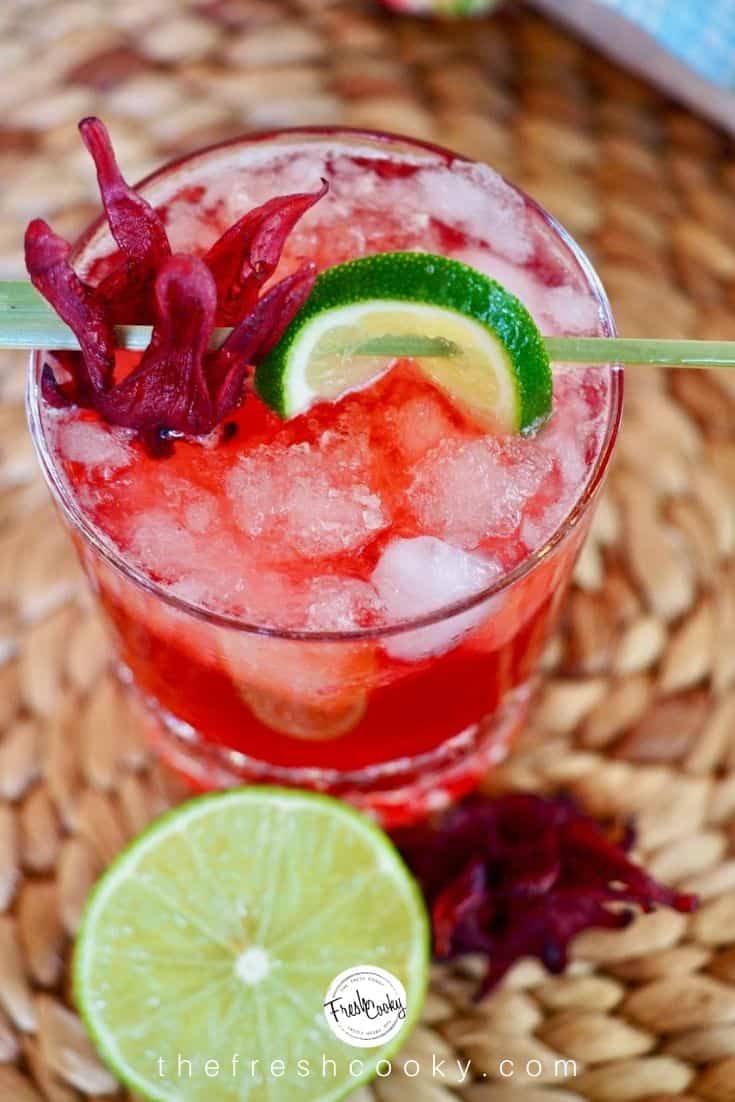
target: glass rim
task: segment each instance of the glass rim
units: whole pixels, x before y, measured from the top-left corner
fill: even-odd
[[[547,540],[511,570],[480,591],[428,613],[371,627],[344,630],[290,629],[252,623],[239,616],[214,611],[179,597],[148,576],[108,542],[78,507],[49,452],[40,414],[40,370],[45,350],[31,351],[26,393],[26,409],[32,439],[47,485],[70,525],[81,534],[108,565],[141,588],[181,613],[209,624],[257,636],[305,642],[354,642],[389,637],[429,627],[467,612],[505,591],[530,573],[559,546],[583,518],[600,488],[615,444],[622,413],[624,383],[622,365],[615,363],[606,364],[610,369],[609,409],[604,439],[578,498]],[[375,143],[394,142],[431,152],[449,163],[482,164],[434,143],[394,133],[344,126],[310,126],[264,130],[214,143],[168,161],[135,184],[136,189],[143,188],[185,164],[232,146],[245,146],[280,138],[351,136]],[[571,253],[595,298],[608,336],[617,336],[612,309],[601,279],[583,249],[557,219],[521,188],[501,175],[502,179],[538,213]],[[76,239],[71,256],[78,256],[106,223],[103,211]]]

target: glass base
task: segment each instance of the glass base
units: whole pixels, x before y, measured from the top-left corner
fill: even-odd
[[[410,824],[446,807],[477,787],[488,770],[506,757],[511,741],[525,723],[533,687],[529,682],[506,696],[502,710],[456,735],[432,752],[411,758],[398,759],[352,772],[311,768],[285,767],[258,760],[210,741],[192,727],[159,706],[154,699],[143,697],[144,734],[152,749],[178,775],[199,792],[255,783],[304,788],[326,793],[347,800],[388,828]],[[139,697],[127,669],[118,670],[125,686]]]

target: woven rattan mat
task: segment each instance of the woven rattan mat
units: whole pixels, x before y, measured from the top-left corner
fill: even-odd
[[[560,1102],[735,1098],[735,387],[727,374],[632,372],[617,462],[577,575],[563,633],[549,651],[549,677],[524,747],[491,784],[573,791],[592,811],[636,816],[642,852],[656,875],[702,895],[703,908],[692,918],[664,911],[639,920],[623,933],[592,933],[579,939],[571,973],[553,980],[534,965],[517,966],[501,993],[479,1006],[471,1003],[471,970],[437,970],[424,1024],[408,1046],[414,1053],[462,1054],[473,1059],[474,1086],[427,1078],[379,1080],[361,1102]],[[188,6],[181,0],[5,0],[0,9],[0,277],[18,276],[21,231],[28,217],[44,213],[69,234],[94,213],[92,173],[75,131],[76,119],[94,110],[107,118],[125,169],[136,178],[171,154],[247,128],[338,121],[397,130],[437,140],[495,164],[549,206],[588,247],[610,291],[623,334],[735,338],[735,165],[732,147],[716,132],[546,24],[514,12],[473,25],[443,25],[393,18],[358,0],[219,0]],[[136,741],[135,725],[106,670],[103,637],[35,469],[21,408],[23,362],[5,355],[0,366],[0,1100],[70,1102],[115,1092],[66,1001],[69,945],[88,887],[116,850],[178,794]],[[577,1060],[577,1076],[558,1079],[558,1056]],[[515,1061],[512,1080],[498,1071],[502,1059]]]

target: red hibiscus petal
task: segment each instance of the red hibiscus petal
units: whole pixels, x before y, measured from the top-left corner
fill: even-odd
[[[192,256],[177,254],[165,260],[156,277],[154,288],[156,318],[152,340],[138,366],[130,375],[99,399],[98,408],[111,422],[162,435],[171,432],[202,434],[211,431],[215,424],[214,409],[203,367],[204,358],[214,325],[216,306],[216,288],[209,270],[202,261]]]
[[[264,356],[273,348],[310,294],[316,278],[316,266],[308,262],[296,272],[280,281],[263,295],[249,315],[234,329],[222,346],[210,359],[208,374],[214,394],[218,421],[224,418],[239,403],[248,368],[256,359]]]
[[[486,900],[488,891],[485,866],[481,860],[474,860],[439,894],[432,907],[432,922],[435,954],[440,958],[449,956],[452,951],[457,926],[465,922],[480,909]]]
[[[106,127],[99,119],[91,117],[81,121],[79,128],[83,140],[94,160],[102,199],[111,232],[123,255],[123,263],[100,283],[99,290],[113,312],[114,320],[119,322],[148,321],[150,311],[145,309],[156,270],[171,253],[170,245],[160,216],[148,202],[126,183],[119,169]]]
[[[102,390],[110,382],[114,365],[114,332],[107,318],[105,309],[95,293],[80,280],[69,262],[70,246],[41,219],[35,219],[28,225],[25,236],[25,262],[32,283],[74,333],[80,344],[81,354],[69,359],[70,368],[73,363],[74,399],[82,404],[90,402],[95,392]]]
[[[40,387],[44,401],[53,408],[66,408],[74,401],[73,388],[63,386],[57,381],[53,369],[49,363],[45,363],[42,369]]]
[[[616,929],[628,925],[634,916],[633,911],[611,911],[606,905],[609,900],[593,895],[585,896],[576,891],[568,894],[555,893],[520,911],[509,910],[503,927],[486,936],[483,951],[488,955],[488,968],[478,993],[478,998],[494,988],[517,960],[527,957],[537,957],[552,974],[559,974],[567,967],[570,942],[588,927]]]
[[[135,429],[150,451],[158,456],[171,451],[171,434],[200,435],[207,434],[241,402],[249,368],[276,343],[312,289],[317,270],[310,262],[259,297],[262,285],[277,267],[286,237],[300,217],[326,193],[326,182],[318,192],[277,197],[246,215],[213,246],[206,261],[183,255],[172,256],[163,223],[157,212],[125,182],[117,164],[106,129],[99,119],[89,118],[79,123],[82,137],[95,162],[101,194],[110,228],[119,250],[96,287],[78,278],[69,261],[70,246],[39,219],[29,224],[26,236],[26,263],[33,282],[78,337],[82,353],[61,353],[56,358],[62,379],[49,363],[41,374],[41,391],[46,402],[56,407],[76,403],[96,409],[108,422]],[[114,383],[115,347],[114,324],[154,324],[152,341],[135,369],[118,383]],[[218,352],[207,352],[216,318],[234,322],[233,332]]]
[[[101,299],[107,303],[107,315],[114,324],[152,324],[154,316],[153,299],[153,284],[155,277],[155,270],[136,266],[123,261],[98,283],[96,289]]]
[[[236,325],[255,304],[260,288],[276,269],[286,240],[300,218],[325,195],[328,188],[326,181],[322,181],[322,187],[314,193],[301,193],[274,198],[246,214],[216,241],[204,258],[215,278],[219,292],[218,325]]]
[[[100,191],[111,231],[118,245],[128,260],[154,267],[161,263],[172,251],[162,222],[158,214],[148,202],[126,183],[119,169],[106,127],[98,118],[90,117],[82,120],[79,125],[81,136],[95,163]]]
[[[561,971],[566,965],[570,940],[588,927],[617,928],[629,923],[637,908],[650,912],[659,903],[687,913],[696,907],[696,897],[665,888],[629,859],[622,847],[631,844],[629,828],[618,838],[564,799],[546,799],[533,795],[511,794],[500,798],[475,797],[452,809],[434,823],[397,832],[394,838],[424,892],[432,917],[436,952],[448,958],[473,951],[486,955],[489,964],[479,994],[491,990],[516,960],[526,956],[538,956],[551,972]]]

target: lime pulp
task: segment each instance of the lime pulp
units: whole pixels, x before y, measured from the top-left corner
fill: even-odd
[[[427,981],[429,935],[427,918],[419,890],[389,839],[363,815],[335,799],[298,791],[256,787],[196,798],[157,820],[116,860],[94,890],[86,910],[74,957],[74,988],[77,1005],[104,1060],[123,1083],[146,1099],[199,1102],[216,1097],[223,1102],[285,1102],[297,1093],[304,1102],[335,1102],[372,1077],[378,1063],[396,1051],[419,1016]],[[406,1018],[397,1035],[379,1048],[355,1048],[336,1036],[328,1026],[322,1004],[329,985],[342,971],[369,963],[398,977],[406,991]]]
[[[397,355],[410,357],[427,376],[486,430],[508,433],[529,432],[549,416],[552,405],[552,373],[544,342],[531,315],[520,300],[487,276],[457,261],[425,253],[407,252],[370,255],[329,269],[319,276],[311,295],[275,347],[256,369],[255,385],[262,399],[284,418],[296,417],[318,402],[339,400],[343,395],[366,386],[390,367]]]

